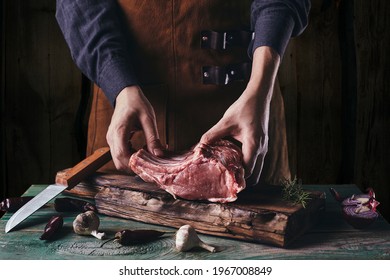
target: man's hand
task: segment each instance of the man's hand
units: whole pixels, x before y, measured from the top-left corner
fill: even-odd
[[[148,150],[153,154],[159,156],[163,154],[161,142],[160,143],[154,110],[142,91],[138,86],[131,86],[123,89],[116,98],[116,105],[107,134],[106,138],[109,145],[114,164],[118,170],[125,171],[130,171],[129,169],[128,162],[131,155],[131,145],[130,140],[136,130],[143,130],[145,137]]]
[[[273,87],[280,60],[279,56],[275,51],[268,47],[258,47],[254,53],[252,71],[250,80],[244,92],[228,109],[220,121],[202,136],[201,143],[210,143],[224,137],[230,136],[242,143],[243,158],[247,181],[248,185],[254,185],[258,183],[267,151],[268,147],[268,130],[270,103],[273,91]]]
[[[246,178],[252,175],[248,181],[248,184],[254,184],[258,182],[266,153],[268,148],[268,131],[269,105],[267,102],[263,102],[257,98],[255,91],[246,89],[239,99],[230,106],[220,121],[201,137],[201,142],[206,143],[211,143],[221,138],[228,136],[232,137],[242,143],[243,160],[244,162]]]

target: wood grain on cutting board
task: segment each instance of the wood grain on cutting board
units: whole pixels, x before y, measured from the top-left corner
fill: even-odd
[[[197,231],[207,234],[262,243],[266,243],[282,247],[286,247],[315,224],[325,207],[325,194],[317,191],[310,191],[311,197],[305,209],[300,205],[295,205],[282,200],[280,187],[268,187],[248,188],[240,193],[237,201],[225,204],[200,201],[191,201],[178,198],[176,199],[170,194],[153,184],[142,181],[139,177],[114,174],[95,173],[97,174],[84,181],[67,193],[81,197],[94,199],[99,212],[106,215],[177,228],[185,224],[190,224],[195,227]],[[58,172],[57,176],[61,176],[62,172]]]

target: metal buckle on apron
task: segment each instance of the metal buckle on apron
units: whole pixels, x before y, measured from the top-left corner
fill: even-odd
[[[224,66],[203,66],[202,69],[203,84],[207,84],[226,85],[233,81],[237,81],[242,80],[244,81],[249,79],[251,72],[251,62],[235,64]]]
[[[246,31],[244,30],[226,31],[217,32],[212,30],[205,30],[201,32],[201,48],[204,49],[225,50],[231,47],[244,47],[244,48],[248,47],[251,41],[254,37],[254,32]]]

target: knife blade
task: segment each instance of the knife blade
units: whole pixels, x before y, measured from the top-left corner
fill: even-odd
[[[57,177],[55,184],[50,185],[38,194],[16,212],[13,215],[8,221],[5,228],[5,233],[7,233],[16,226],[23,221],[56,196],[66,189],[71,189],[106,163],[112,158],[108,147],[104,147],[96,150],[94,153],[67,171],[61,177]]]

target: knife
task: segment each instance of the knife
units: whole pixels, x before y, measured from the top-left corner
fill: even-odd
[[[26,204],[17,211],[8,221],[5,228],[5,233],[7,233],[16,226],[56,196],[66,189],[70,189],[77,185],[81,181],[90,175],[106,163],[112,158],[108,147],[104,147],[96,150],[94,153],[67,171],[60,177],[57,176],[56,183],[49,186],[38,194]]]

